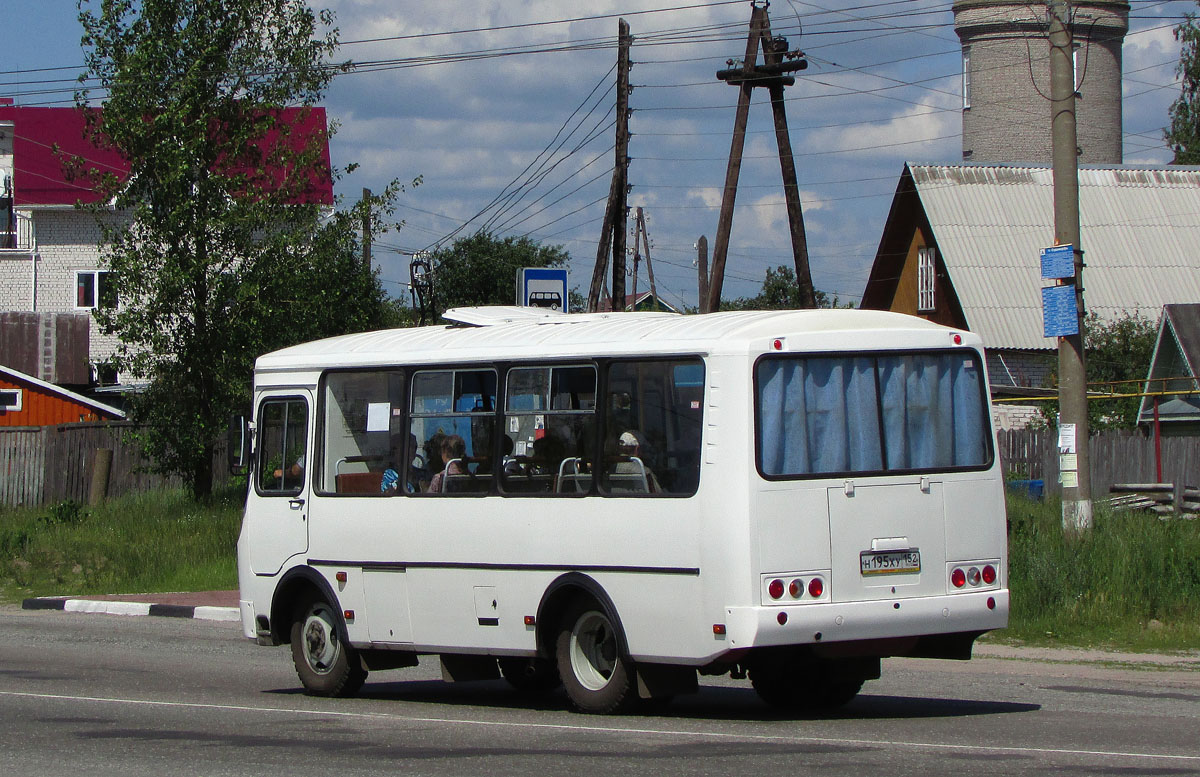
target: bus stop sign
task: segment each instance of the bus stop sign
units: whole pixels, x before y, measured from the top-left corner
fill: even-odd
[[[516,304],[520,306],[540,307],[565,312],[567,308],[567,270],[555,268],[522,268],[517,276]]]

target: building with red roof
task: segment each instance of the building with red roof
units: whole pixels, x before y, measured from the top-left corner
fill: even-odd
[[[97,147],[86,134],[86,111],[93,109],[15,106],[10,99],[0,97],[0,312],[29,312],[47,315],[47,333],[58,329],[52,319],[63,314],[87,314],[112,300],[100,261],[100,230],[95,212],[78,209],[77,204],[93,204],[101,197],[87,182],[87,176],[67,175],[64,160],[81,159],[85,169],[124,176],[130,165],[114,150]],[[282,114],[293,126],[285,141],[299,148],[317,136],[321,138],[321,159],[309,176],[309,185],[296,197],[298,202],[332,206],[333,193],[324,108],[284,108]],[[93,319],[84,349],[93,364],[113,355],[117,345],[115,338],[102,335]],[[38,345],[52,353],[55,347],[53,339]],[[283,178],[267,170],[269,179]],[[116,220],[122,216],[114,211],[109,218]],[[34,376],[53,381],[53,375]],[[272,144],[270,135],[262,142]],[[71,347],[78,348],[77,337]]]

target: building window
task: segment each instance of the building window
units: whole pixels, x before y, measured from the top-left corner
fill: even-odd
[[[1076,94],[1080,93],[1082,82],[1083,71],[1080,60],[1081,46],[1080,42],[1073,42],[1072,47],[1072,67],[1074,90]]]
[[[23,391],[20,389],[0,389],[0,412],[14,412],[22,410],[23,404]]]
[[[962,106],[964,110],[971,108],[971,97],[970,90],[971,84],[970,61],[970,47],[964,47],[962,54]]]
[[[930,312],[935,309],[936,249],[931,247],[918,249],[918,312]]]
[[[78,271],[76,275],[76,309],[112,308],[116,306],[116,291],[110,280],[111,273],[105,271]]]

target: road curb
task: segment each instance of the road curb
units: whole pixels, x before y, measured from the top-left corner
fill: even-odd
[[[152,603],[148,602],[93,600],[57,597],[26,598],[22,602],[22,609],[31,610],[60,610],[66,612],[134,616],[154,616],[198,619],[214,621],[235,622],[240,620],[240,613],[237,607],[197,606]]]

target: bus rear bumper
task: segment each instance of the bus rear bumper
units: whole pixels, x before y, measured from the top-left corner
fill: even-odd
[[[1007,589],[932,597],[794,606],[727,608],[727,638],[730,650],[791,645],[837,643],[981,632],[1006,627],[1008,618],[1009,593]]]

